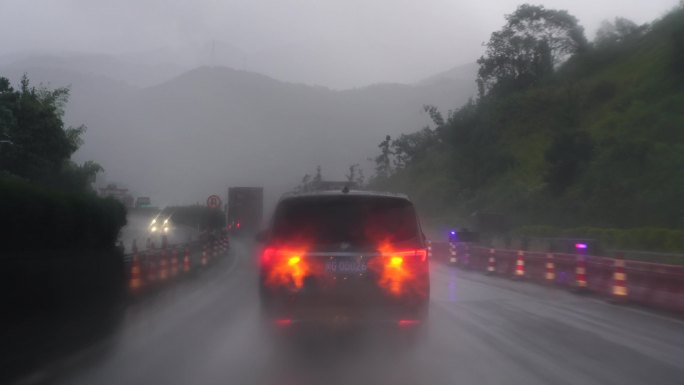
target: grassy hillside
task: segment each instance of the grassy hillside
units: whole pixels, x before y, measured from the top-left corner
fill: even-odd
[[[517,224],[550,224],[564,226],[603,226],[622,227],[651,226],[684,228],[684,59],[684,11],[676,11],[651,25],[645,33],[619,42],[594,47],[573,57],[541,84],[516,93],[486,98],[463,107],[434,130],[435,139],[430,141],[429,148],[396,169],[389,178],[375,180],[379,187],[409,191],[428,215],[437,218],[460,218],[463,223],[471,213],[479,211],[506,213]]]

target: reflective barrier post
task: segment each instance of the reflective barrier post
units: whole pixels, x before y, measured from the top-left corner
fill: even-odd
[[[168,277],[167,262],[166,253],[166,249],[162,248],[160,252],[159,263],[159,274],[158,278],[163,281],[167,279]]]
[[[153,240],[149,244],[149,249],[146,254],[147,264],[147,280],[150,284],[157,280],[157,256],[155,252],[155,246]]]
[[[525,267],[524,252],[520,249],[517,253],[516,263],[515,268],[515,277],[518,278],[524,278],[525,274]]]
[[[450,256],[449,263],[456,264],[458,260],[457,258],[458,258],[456,250],[456,247],[454,243],[450,241],[449,244],[449,250]]]
[[[173,277],[177,276],[178,272],[178,258],[177,247],[174,247],[172,252],[171,269],[171,277]]]
[[[487,273],[489,275],[494,274],[496,270],[495,249],[491,248],[490,247],[488,260]]]
[[[585,256],[580,254],[576,258],[575,279],[576,285],[576,289],[583,291],[587,289],[586,269]]]
[[[465,268],[470,268],[471,266],[471,259],[470,246],[467,242],[464,246],[464,257],[462,263]]]
[[[628,294],[627,281],[627,277],[625,271],[625,262],[622,256],[618,255],[614,260],[614,267],[612,291],[612,296],[616,299],[623,300],[627,298]]]
[[[187,247],[186,246],[185,250],[183,262],[183,271],[184,273],[188,273],[190,270],[190,262],[189,251]]]
[[[138,253],[137,246],[134,241],[132,251],[133,252],[130,270],[129,283],[129,290],[134,293],[136,293],[141,289],[142,285],[141,272],[141,268]]]
[[[201,264],[202,266],[206,266],[208,262],[207,250],[207,246],[206,243],[203,247],[203,249],[201,259]]]
[[[545,281],[548,283],[553,283],[555,280],[556,276],[555,269],[555,265],[552,253],[547,253],[546,257],[545,272]]]

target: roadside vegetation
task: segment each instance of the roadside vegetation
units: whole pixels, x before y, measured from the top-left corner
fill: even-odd
[[[2,233],[4,250],[51,250],[106,249],[114,246],[120,229],[125,225],[125,208],[113,199],[98,198],[92,188],[96,174],[102,170],[101,166],[91,160],[79,165],[70,159],[83,143],[82,136],[87,127],[65,127],[63,120],[63,109],[68,100],[69,92],[66,88],[49,89],[43,86],[33,87],[25,74],[16,90],[7,79],[0,77],[0,217],[8,225]]]
[[[433,123],[416,132],[393,138],[388,136],[380,143],[371,187],[408,192],[418,203],[426,218],[452,218],[453,225],[467,225],[475,213],[495,213],[503,215],[516,227],[542,225],[560,229],[587,227],[616,231],[647,227],[664,234],[684,227],[684,88],[684,10],[679,7],[652,24],[638,25],[621,17],[603,24],[593,41],[588,41],[576,19],[568,13],[537,6],[523,5],[506,17],[506,26],[492,34],[479,63],[478,98],[445,115],[432,106],[424,107]],[[626,242],[629,246],[684,252],[684,245],[668,235],[660,241]]]

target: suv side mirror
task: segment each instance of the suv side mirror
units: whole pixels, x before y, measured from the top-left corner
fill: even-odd
[[[268,230],[261,230],[263,231],[259,231],[255,236],[255,241],[258,243],[262,244],[266,242],[267,240],[268,234]]]

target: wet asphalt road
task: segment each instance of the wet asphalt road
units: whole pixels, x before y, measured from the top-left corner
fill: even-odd
[[[91,350],[76,362],[64,367],[54,382],[61,384],[343,384],[613,384],[684,384],[684,321],[634,308],[609,304],[600,299],[576,295],[562,290],[483,275],[433,263],[430,318],[425,339],[412,348],[407,348],[386,336],[331,336],[311,349],[289,348],[278,345],[259,327],[257,294],[251,252],[235,243],[231,256],[200,279],[184,283],[131,307],[119,332],[99,348]]]

